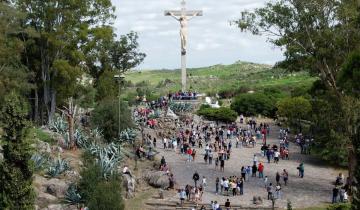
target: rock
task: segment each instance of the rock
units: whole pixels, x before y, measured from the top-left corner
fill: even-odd
[[[42,192],[38,192],[37,199],[37,204],[52,203],[58,200],[57,197],[54,196],[50,194]]]
[[[45,208],[41,209],[44,210],[75,210],[79,209],[77,207],[72,205],[56,204],[51,204],[49,205]]]
[[[56,178],[52,178],[47,181],[44,186],[46,187],[46,192],[50,193],[50,194],[55,196],[58,198],[64,198],[69,185],[64,181]]]
[[[66,171],[65,174],[65,178],[68,182],[72,182],[73,183],[78,181],[81,177],[79,173],[75,171],[69,170],[70,171]]]
[[[36,144],[37,151],[40,153],[51,153],[51,148],[49,144],[49,143],[41,141],[38,141]]]
[[[135,185],[136,181],[135,177],[128,174],[123,174],[123,186],[126,191],[126,198],[132,198],[134,197],[135,189]]]
[[[148,184],[154,187],[165,189],[167,189],[170,185],[169,177],[166,172],[161,171],[157,171],[155,172],[150,172],[145,176],[145,180],[149,183]]]

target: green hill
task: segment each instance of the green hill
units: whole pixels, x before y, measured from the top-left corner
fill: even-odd
[[[235,91],[241,89],[248,91],[248,90],[252,90],[256,91],[260,89],[269,88],[276,88],[288,92],[300,87],[309,87],[317,79],[304,72],[289,73],[283,69],[276,68],[272,68],[272,66],[245,62],[238,62],[230,65],[217,65],[208,67],[188,69],[188,87],[192,90],[204,93],[214,94],[220,91]],[[136,87],[140,87],[149,86],[156,89],[157,92],[164,93],[181,89],[180,70],[153,70],[151,71],[135,71],[127,74],[127,80],[131,81]]]

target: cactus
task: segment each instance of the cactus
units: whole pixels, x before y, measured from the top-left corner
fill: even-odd
[[[48,163],[49,159],[49,157],[46,157],[40,154],[33,154],[31,158],[32,162],[33,160],[34,166],[35,171],[39,171],[45,167]]]

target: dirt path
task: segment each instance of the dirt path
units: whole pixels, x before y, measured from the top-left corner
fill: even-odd
[[[245,206],[253,206],[252,201],[253,196],[261,196],[264,201],[263,206],[270,206],[271,202],[267,200],[267,193],[264,187],[263,180],[258,178],[252,178],[244,184],[244,195],[234,197],[228,196],[215,195],[215,181],[216,177],[240,176],[240,170],[242,166],[252,165],[252,159],[254,154],[258,154],[259,160],[265,164],[264,175],[269,177],[269,182],[275,183],[275,175],[278,170],[281,173],[284,168],[289,172],[289,181],[288,186],[283,186],[282,193],[282,198],[276,202],[276,207],[285,208],[287,204],[287,200],[290,200],[294,208],[316,206],[331,201],[332,186],[331,183],[339,173],[336,169],[312,164],[314,159],[312,157],[299,154],[299,148],[294,144],[290,144],[290,160],[280,160],[279,164],[272,163],[268,164],[266,158],[261,157],[260,150],[261,145],[258,145],[254,148],[234,148],[232,152],[230,160],[225,162],[225,172],[216,171],[213,165],[208,165],[204,163],[203,156],[204,150],[198,149],[196,161],[190,163],[186,162],[186,157],[176,153],[172,150],[157,149],[165,158],[176,178],[178,185],[182,187],[188,184],[193,185],[192,176],[196,170],[201,176],[206,176],[208,185],[203,196],[203,203],[209,203],[215,200],[223,204],[229,198],[233,204]],[[279,144],[278,137],[278,128],[272,125],[270,136],[268,139],[268,144]],[[301,161],[305,162],[305,177],[302,179],[298,177],[297,167]],[[158,140],[158,147],[161,147],[161,142]],[[179,197],[173,197],[175,201]],[[235,139],[232,144],[235,145]]]

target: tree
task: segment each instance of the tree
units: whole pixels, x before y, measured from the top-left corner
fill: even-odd
[[[28,123],[27,119],[28,115],[28,104],[18,95],[13,92],[5,97],[5,102],[1,108],[0,121],[4,130],[5,134],[2,140],[5,143],[3,147],[4,153],[4,161],[0,165],[0,209],[34,209],[34,200],[35,196],[32,185],[33,168],[30,162],[32,153],[30,147],[27,137],[27,129]]]
[[[252,116],[260,114],[269,117],[274,117],[275,113],[275,102],[266,95],[262,93],[244,93],[246,94],[241,94],[233,100],[232,105],[231,103],[231,108],[239,114],[243,114],[247,116]]]
[[[26,46],[23,55],[24,64],[34,73],[35,77],[34,81],[37,87],[33,94],[35,99],[34,106],[40,110],[35,112],[47,118],[42,123],[51,121],[56,109],[57,96],[60,92],[67,93],[66,87],[71,90],[72,86],[59,86],[58,82],[71,83],[78,78],[79,74],[72,74],[79,69],[85,69],[84,63],[86,55],[82,49],[93,40],[94,35],[99,28],[107,27],[107,24],[113,16],[112,13],[114,9],[110,0],[72,0],[68,1],[52,0],[36,0],[32,1],[22,0],[15,0],[18,10],[26,14],[23,23],[23,29],[30,28],[37,33],[29,33],[25,30],[20,35],[21,39],[25,42]],[[69,79],[65,80],[57,81],[60,79]],[[67,97],[60,100],[67,100]],[[39,118],[39,115],[34,118]]]
[[[234,111],[231,109],[226,107],[216,108],[202,107],[204,108],[200,108],[197,113],[202,116],[209,120],[225,122],[228,123],[235,122],[237,118],[238,114]]]
[[[293,98],[287,98],[280,100],[277,104],[277,109],[278,109],[277,113],[280,117],[284,117],[288,123],[288,124],[293,125],[297,125],[301,133],[301,120],[309,119],[310,118],[310,114],[312,109],[310,101],[302,97],[295,97]]]
[[[22,42],[18,39],[17,35],[21,30],[20,22],[21,20],[22,14],[18,12],[8,3],[1,1],[0,4],[0,72],[0,104],[4,103],[4,97],[13,90],[23,95],[29,94],[33,86],[29,82],[31,76],[21,64],[21,54],[23,50],[24,46]]]
[[[285,50],[285,63],[290,64],[298,69],[305,69],[320,76],[321,79],[330,91],[337,96],[345,122],[350,128],[343,130],[344,136],[349,136],[352,143],[348,145],[349,171],[350,181],[353,181],[356,164],[357,138],[357,125],[354,120],[354,113],[350,113],[355,110],[348,105],[359,103],[351,97],[349,98],[339,85],[338,77],[344,63],[350,52],[354,51],[359,45],[360,37],[359,28],[360,24],[359,17],[359,2],[351,0],[309,0],[305,1],[297,0],[279,0],[279,1],[267,3],[264,8],[257,9],[253,12],[242,12],[242,18],[233,22],[243,30],[248,30],[255,34],[264,34],[269,37],[269,41]],[[358,209],[359,205],[353,208]]]

